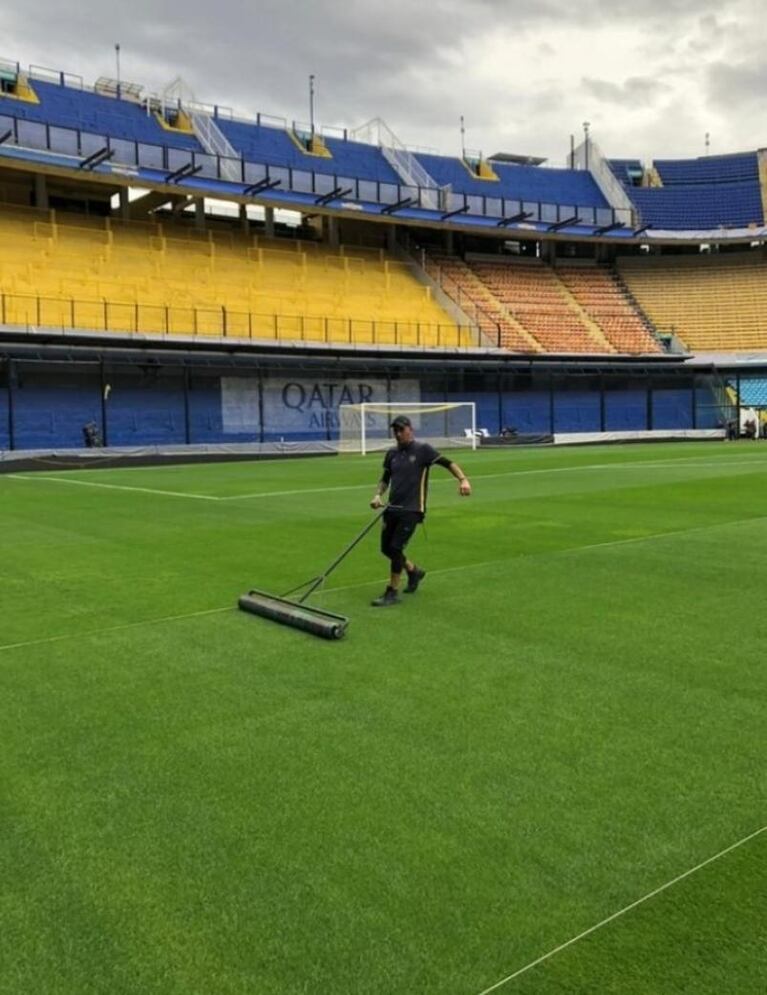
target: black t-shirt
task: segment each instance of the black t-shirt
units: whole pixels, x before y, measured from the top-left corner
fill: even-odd
[[[382,481],[390,485],[389,505],[397,509],[425,513],[426,507],[429,468],[436,461],[441,459],[440,455],[430,444],[412,441],[408,445],[389,449],[384,457]]]

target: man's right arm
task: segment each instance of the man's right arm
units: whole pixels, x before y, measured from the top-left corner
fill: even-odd
[[[391,475],[387,456],[384,461],[383,473],[381,479],[378,484],[373,499],[369,502],[372,509],[380,509],[383,505],[382,497],[388,489]]]

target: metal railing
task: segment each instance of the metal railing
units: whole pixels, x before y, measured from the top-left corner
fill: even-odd
[[[141,169],[152,170],[164,175],[143,179],[161,183],[171,174],[187,166],[195,170],[198,179],[208,179],[246,188],[265,181],[270,184],[279,181],[275,188],[278,195],[282,192],[323,196],[339,190],[349,190],[343,201],[388,207],[410,200],[409,207],[432,211],[436,202],[442,212],[458,212],[495,221],[524,216],[525,225],[554,224],[575,217],[585,226],[602,226],[620,222],[631,225],[631,212],[604,207],[552,203],[486,195],[476,195],[415,185],[408,185],[284,166],[128,139],[18,118],[11,114],[0,114],[0,135],[8,133],[5,143],[23,150],[40,151],[72,158],[72,167],[79,167],[84,158],[105,150],[112,154],[106,166],[118,174]],[[233,189],[232,193],[243,195],[243,189]]]
[[[205,337],[241,339],[257,342],[295,342],[342,345],[370,345],[424,348],[476,348],[485,345],[478,330],[472,326],[402,320],[385,320],[300,314],[296,315],[233,310],[224,306],[213,308],[70,298],[57,298],[38,295],[0,293],[0,323],[5,326],[73,332],[102,332],[167,337]]]

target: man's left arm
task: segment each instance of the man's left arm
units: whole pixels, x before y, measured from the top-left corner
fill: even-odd
[[[445,467],[459,482],[459,492],[461,496],[471,496],[471,486],[469,481],[465,474],[459,465],[443,456],[439,456],[434,462],[439,465]]]

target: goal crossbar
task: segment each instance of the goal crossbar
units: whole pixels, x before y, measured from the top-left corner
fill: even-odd
[[[339,406],[339,450],[345,452],[358,452],[364,455],[369,452],[387,448],[393,444],[389,425],[395,417],[404,415],[410,418],[419,441],[427,441],[442,447],[465,446],[477,449],[476,402],[465,401],[443,402],[368,402]]]

